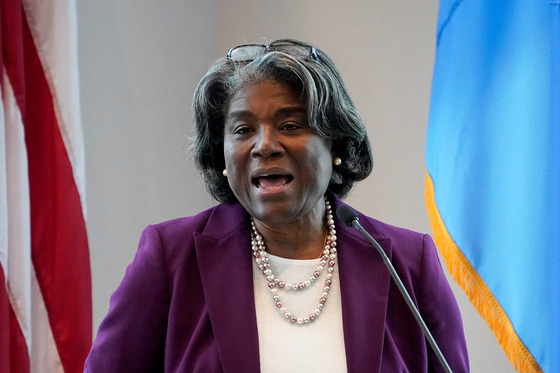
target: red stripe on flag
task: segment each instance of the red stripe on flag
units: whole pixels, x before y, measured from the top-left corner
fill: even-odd
[[[6,281],[3,269],[0,265],[0,357],[0,372],[15,372],[22,373],[29,372],[30,368],[30,362],[26,343],[8,296],[5,285]]]
[[[18,1],[3,2],[3,13],[4,62],[23,119],[28,159],[30,190],[32,261],[47,310],[52,331],[65,372],[81,372],[91,343],[92,320],[91,309],[91,280],[87,236],[80,198],[73,176],[72,169],[60,131],[53,104],[53,98],[24,13]]]

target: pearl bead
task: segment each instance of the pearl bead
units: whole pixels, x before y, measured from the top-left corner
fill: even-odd
[[[298,325],[310,323],[315,320],[320,314],[326,303],[332,281],[336,257],[336,242],[337,240],[334,220],[330,204],[325,195],[326,220],[328,231],[320,259],[319,264],[308,280],[297,283],[287,283],[275,277],[269,263],[269,260],[262,235],[258,232],[251,216],[251,246],[256,263],[263,275],[267,280],[269,288],[276,306],[279,310],[281,314],[293,324]],[[306,317],[297,317],[286,310],[282,303],[277,291],[283,289],[296,291],[304,289],[309,286],[320,277],[322,272],[328,264],[325,284],[322,295],[315,311],[310,314]]]

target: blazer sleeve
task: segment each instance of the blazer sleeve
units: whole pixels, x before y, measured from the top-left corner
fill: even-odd
[[[459,307],[443,271],[434,242],[429,235],[424,235],[423,244],[423,252],[421,270],[421,295],[419,299],[419,307],[425,321],[444,356],[453,372],[458,373],[470,371],[467,350]],[[428,364],[430,372],[444,372],[438,359],[430,346],[428,346]]]
[[[120,285],[111,297],[109,312],[100,325],[97,335],[85,364],[85,372],[154,372],[163,371],[165,342],[169,304],[169,295],[165,256],[163,250],[161,237],[156,227],[150,226],[143,231],[140,241],[138,250],[132,263],[128,266],[123,279]]]

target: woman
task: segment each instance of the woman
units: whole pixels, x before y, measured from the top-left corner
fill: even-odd
[[[222,203],[195,216],[175,220],[148,227],[142,235],[136,257],[127,270],[122,283],[112,297],[110,311],[102,323],[86,364],[86,371],[251,372],[412,372],[443,371],[375,249],[358,233],[332,215],[354,183],[370,175],[373,162],[365,128],[331,59],[316,47],[294,40],[279,40],[267,45],[246,45],[233,48],[202,77],[195,93],[193,106],[196,138],[193,146],[195,161],[212,196]],[[395,266],[454,372],[468,372],[468,360],[459,310],[441,268],[432,240],[428,236],[398,228],[358,214],[363,227],[377,239]]]

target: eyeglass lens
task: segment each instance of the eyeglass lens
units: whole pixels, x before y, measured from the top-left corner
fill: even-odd
[[[228,53],[228,59],[241,62],[244,61],[250,61],[270,51],[278,51],[303,59],[312,59],[319,63],[319,60],[315,48],[311,46],[307,46],[296,44],[287,44],[275,44],[268,46],[257,44],[242,45],[237,47],[231,48]]]
[[[250,61],[266,53],[267,49],[266,45],[258,45],[244,45],[232,48],[228,53],[228,58],[234,61]]]

